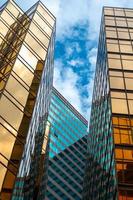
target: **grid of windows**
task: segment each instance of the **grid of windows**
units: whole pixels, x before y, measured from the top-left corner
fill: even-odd
[[[53,90],[48,118],[51,125],[50,132],[49,151],[48,164],[46,194],[45,199],[57,199],[59,200],[64,199],[75,199],[79,200],[82,199],[83,180],[85,164],[87,143],[86,137],[87,131],[87,122],[64,98],[54,87]],[[44,199],[43,193],[43,186],[41,194],[40,199]]]
[[[101,198],[99,189],[89,189],[85,183],[86,194],[91,194],[93,199],[110,199],[129,200],[133,199],[133,138],[132,131],[133,123],[132,125],[133,117],[133,40],[133,9],[115,8],[105,7],[103,11],[101,26],[97,64],[95,80],[94,86],[93,101],[91,114],[90,131],[90,138],[93,140],[89,140],[90,144],[92,148],[88,150],[88,162],[93,160],[95,160],[97,166],[102,167],[101,176],[103,173],[103,168],[100,163],[102,161],[101,157],[105,159],[107,155],[109,155],[107,161],[109,166],[113,162],[115,157],[115,165],[112,166],[113,173],[109,173],[106,175],[110,181],[112,178],[111,174],[113,174],[115,181],[110,183],[110,188],[113,188],[112,193],[111,190],[107,190],[107,186],[103,190],[103,198]],[[110,128],[110,133],[109,137],[111,142],[110,147],[112,146],[112,157],[109,153],[107,144],[104,148],[108,151],[103,154],[101,150],[101,141],[99,144],[99,140],[95,141],[93,135],[97,135],[98,129],[100,130],[99,136],[103,138],[101,139],[103,144],[103,139],[109,130]],[[102,178],[91,172],[91,175],[88,175],[85,180],[89,182],[88,176],[94,181],[93,183],[99,179],[102,183]],[[108,103],[108,107],[105,114],[105,108],[106,104],[104,106],[104,112],[101,107],[107,98],[109,99]],[[105,115],[109,115],[109,121],[105,123],[103,119]],[[97,150],[98,155],[96,159],[92,151]],[[92,193],[96,190],[96,196]],[[88,163],[88,169],[90,169],[90,164]],[[97,113],[98,117],[95,116],[95,113]],[[99,111],[102,115],[98,115]],[[98,127],[97,120],[100,125]],[[103,132],[104,137],[101,136]],[[102,42],[101,38],[104,38]],[[100,73],[102,70],[102,74]]]

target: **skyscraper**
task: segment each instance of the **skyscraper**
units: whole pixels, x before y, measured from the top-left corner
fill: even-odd
[[[97,60],[95,77],[91,113],[89,134],[88,137],[88,151],[86,173],[84,184],[84,199],[97,200],[111,200],[115,199],[124,200],[133,200],[133,41],[133,10],[131,9],[105,7],[103,10],[100,32],[99,42]]]
[[[55,24],[55,18],[45,6],[39,1],[25,13],[16,4],[13,0],[10,0],[0,7],[0,54],[1,58],[0,63],[0,133],[0,199],[7,200],[11,198],[12,193],[17,174],[22,175],[28,174],[30,166],[32,153],[36,147],[35,142],[37,138],[38,129],[41,127],[42,131],[41,140],[44,138],[45,130],[47,126],[46,121],[46,117],[49,109],[53,80],[53,58],[54,46]]]
[[[78,200],[82,199],[83,181],[85,166],[86,155],[87,147],[87,138],[86,140],[88,122],[55,88],[53,88],[52,97],[51,99],[50,110],[48,117],[48,120],[51,125],[50,132],[49,137],[50,135],[49,147],[48,164],[46,193],[45,198],[50,200],[55,199],[61,200],[64,199]]]

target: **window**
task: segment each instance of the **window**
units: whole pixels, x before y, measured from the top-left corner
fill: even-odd
[[[120,51],[123,53],[132,53],[133,51],[132,50],[132,46],[130,45],[121,45],[120,43]]]
[[[133,79],[125,78],[126,89],[129,90],[133,90]]]
[[[124,85],[123,78],[119,77],[110,77],[110,84],[111,88],[118,89],[124,89]]]
[[[119,48],[118,44],[113,44],[107,43],[107,51],[114,52],[119,52]]]
[[[127,101],[123,99],[113,99],[112,97],[111,101],[112,105],[112,111],[113,113],[128,114],[127,103]]]

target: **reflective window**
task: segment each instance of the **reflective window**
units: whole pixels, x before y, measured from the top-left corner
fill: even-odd
[[[113,99],[112,97],[111,101],[112,105],[112,111],[113,113],[128,114],[127,103],[127,101],[123,99]]]
[[[133,79],[125,78],[126,89],[129,90],[133,90]]]
[[[133,52],[132,47],[131,45],[120,45],[120,49],[122,53],[132,53]]]
[[[32,72],[27,68],[29,66],[27,64],[27,67],[18,59],[17,59],[13,67],[13,71],[23,80],[30,86],[32,82],[34,76]]]
[[[34,19],[35,21],[40,27],[41,28],[50,36],[52,32],[52,29],[45,23],[47,22],[43,22],[45,21],[36,13],[34,16]]]
[[[44,60],[46,55],[46,50],[32,37],[28,32],[25,39],[25,41],[28,45],[29,46],[30,46],[32,50],[42,58],[42,60]]]
[[[39,4],[37,10],[43,17],[44,18],[46,19],[48,23],[50,23],[51,26],[55,25],[54,24],[54,20],[52,14],[49,13],[48,10],[47,10],[44,8]]]
[[[124,89],[124,85],[123,78],[117,77],[110,77],[110,87],[113,88],[120,89]]]
[[[14,128],[18,130],[20,123],[22,119],[23,114],[22,113],[18,108],[14,105],[4,96],[1,97],[0,106],[0,113],[3,118],[11,124]],[[5,112],[5,107],[7,111],[8,109],[8,112]]]
[[[108,43],[107,46],[107,50],[111,52],[119,52],[119,48],[118,44],[112,44]]]
[[[121,69],[121,61],[117,59],[108,59],[109,67],[110,68]]]

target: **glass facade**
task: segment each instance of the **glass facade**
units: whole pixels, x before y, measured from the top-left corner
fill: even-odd
[[[85,165],[87,146],[87,141],[86,137],[87,133],[87,122],[65,98],[54,88],[53,89],[48,120],[50,124],[49,143],[48,163],[47,172],[45,175],[48,179],[44,178],[42,184],[40,192],[40,199],[44,199],[44,184],[46,184],[45,199],[56,200],[66,200],[64,199],[78,200],[82,199],[83,180]]]
[[[0,53],[1,57],[0,66],[0,132],[1,130],[0,139],[0,200],[11,199],[14,186],[17,175],[21,180],[21,187],[23,184],[24,180],[28,175],[33,154],[36,148],[35,142],[40,137],[44,144],[40,144],[41,151],[45,142],[43,139],[48,126],[46,118],[49,109],[53,80],[53,56],[54,46],[55,24],[55,18],[41,2],[38,2],[25,13],[17,6],[13,0],[8,1],[0,7]],[[42,135],[38,137],[41,128]]]
[[[103,199],[108,200],[106,199],[133,200],[133,45],[132,41],[133,37],[133,9],[116,8],[106,7],[103,10],[100,34],[97,61],[95,78],[93,96],[88,143],[88,159],[86,169],[86,174],[84,184],[84,199],[99,200]]]

